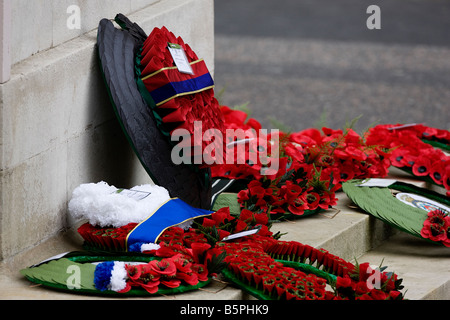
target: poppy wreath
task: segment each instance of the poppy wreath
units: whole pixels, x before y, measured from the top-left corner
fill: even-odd
[[[252,138],[258,142],[252,146],[251,142],[246,147],[246,158],[234,163],[213,166],[211,170],[214,178],[233,179],[239,181],[240,188],[237,199],[241,207],[256,212],[270,212],[273,219],[304,217],[332,207],[336,204],[335,192],[340,189],[343,182],[353,179],[387,176],[390,164],[389,159],[390,149],[369,143],[352,129],[336,130],[323,127],[322,131],[313,128],[293,133],[257,134],[262,125],[256,120],[248,117],[246,113],[240,110],[234,110],[222,105],[221,110],[224,116],[226,129],[240,129],[255,133]],[[275,171],[265,171],[265,165],[260,162],[249,162],[250,154],[260,152],[264,149],[269,158],[277,156],[279,160],[279,169]],[[233,155],[239,154],[236,146]]]
[[[404,232],[433,243],[450,247],[450,198],[443,194],[437,192],[398,181],[393,183],[387,187],[368,187],[360,186],[361,180],[353,180],[343,183],[343,190],[350,199],[363,210],[384,222]]]
[[[388,125],[379,125],[370,129],[367,138],[369,143],[393,150],[389,157],[389,159],[392,165],[416,176],[427,180],[437,185],[441,186],[447,190],[447,196],[450,196],[450,156],[446,155],[443,150],[448,150],[450,143],[450,131],[428,127],[421,125],[399,125],[390,124]]]
[[[237,217],[231,215],[228,208],[223,208],[206,217],[200,218],[188,229],[173,227],[167,229],[159,239],[158,244],[146,244],[141,246],[139,258],[148,257],[149,262],[141,264],[114,263],[110,261],[98,265],[95,271],[95,290],[107,294],[113,293],[126,295],[135,294],[153,295],[170,293],[172,288],[172,293],[195,289],[199,285],[203,286],[210,279],[222,274],[229,281],[259,299],[270,300],[312,300],[371,299],[375,300],[396,299],[403,299],[401,280],[393,273],[382,272],[384,268],[371,270],[368,263],[355,265],[323,249],[319,249],[294,241],[280,241],[280,235],[270,231],[271,224],[268,216],[245,210]],[[227,236],[256,228],[261,229],[257,234],[239,238],[232,241],[224,241]],[[120,230],[105,229],[109,234],[104,238],[110,238],[111,234],[123,232],[134,227],[130,225]],[[368,279],[376,275],[380,278],[379,287],[372,286]],[[106,246],[112,245],[106,241]],[[89,228],[85,225],[80,228]]]
[[[441,243],[447,247],[450,247],[450,216],[441,210],[437,209],[429,212],[425,221],[422,228],[420,233],[423,238],[428,239],[435,242]]]
[[[355,265],[336,256],[323,249],[319,249],[294,241],[281,241],[255,235],[241,242],[231,243],[221,243],[219,247],[227,253],[225,260],[227,267],[223,272],[227,278],[257,298],[267,300],[400,300],[404,298],[400,290],[403,289],[402,282],[395,273],[385,272],[386,266],[379,269],[372,269],[368,263],[359,264]],[[369,279],[376,276],[380,277],[378,286],[374,286]],[[332,290],[327,289],[327,283]]]
[[[190,253],[172,255],[170,258],[163,258],[146,256],[126,255],[119,256],[86,252],[68,252],[61,257],[57,257],[20,271],[31,282],[52,288],[78,294],[90,294],[112,296],[149,296],[175,294],[199,289],[210,283],[211,279],[208,275],[203,264],[197,262]],[[80,272],[81,278],[72,284],[69,271],[74,269]]]
[[[198,260],[197,251],[184,251],[176,253],[171,252],[171,255],[167,257],[151,259],[148,263],[143,263],[135,264],[122,262],[112,261],[103,262],[97,265],[94,274],[94,284],[96,289],[102,292],[109,291],[126,294],[134,288],[146,291],[142,293],[153,295],[158,294],[184,292],[190,290],[196,289],[209,283],[210,279],[207,267]],[[160,255],[167,255],[167,253],[157,253]]]
[[[384,271],[386,267],[372,269],[368,263],[353,264],[323,249],[319,249],[294,241],[281,241],[269,235],[252,235],[230,242],[218,241],[212,244],[207,243],[206,235],[196,232],[195,237],[189,232],[174,228],[160,244],[148,249],[144,255],[126,255],[122,256],[81,252],[74,252],[55,260],[50,260],[20,271],[31,282],[76,293],[125,296],[149,296],[173,294],[199,289],[221,274],[234,285],[246,291],[258,299],[269,300],[398,300],[403,299],[401,280],[396,274]],[[67,288],[67,265],[79,267],[84,277],[77,288]],[[374,278],[378,279],[378,285],[373,282]]]
[[[208,70],[204,60],[199,58],[189,45],[185,43],[181,37],[177,37],[166,28],[155,28],[145,41],[136,59],[136,65],[137,81],[140,92],[152,110],[158,126],[164,135],[168,137],[170,144],[180,137],[171,138],[176,129],[184,129],[193,137],[200,137],[201,145],[201,151],[196,148],[198,142],[191,138],[192,155],[195,159],[203,153],[213,137],[207,135],[210,129],[218,130],[222,135],[224,128],[223,117],[220,111],[218,102],[214,95],[214,82]],[[167,45],[175,45],[182,49],[193,71],[193,74],[181,73],[175,65],[174,59]],[[208,154],[209,159],[215,160],[216,154]],[[195,122],[200,122],[201,126],[195,128]],[[202,166],[208,165],[203,161]]]
[[[185,227],[175,226],[166,229],[157,240],[158,244],[152,243],[136,243],[131,246],[127,246],[127,238],[129,234],[138,224],[132,223],[116,228],[95,226],[88,222],[84,223],[78,228],[78,232],[84,240],[83,246],[86,250],[117,252],[151,253],[154,248],[159,248],[160,245],[175,244],[191,249],[191,245],[195,243],[208,243],[212,245],[230,235],[233,234],[257,228],[259,229],[259,234],[263,236],[274,236],[270,229],[272,222],[267,214],[262,213],[256,214],[248,210],[242,210],[242,213],[238,216],[231,215],[229,207],[224,207],[214,212],[209,216],[196,219]]]

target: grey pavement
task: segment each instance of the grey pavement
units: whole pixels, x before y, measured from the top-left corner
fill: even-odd
[[[215,1],[215,71],[216,91],[225,90],[220,97],[220,102],[231,107],[247,103],[252,115],[261,122],[265,128],[274,128],[273,118],[295,131],[311,127],[324,125],[334,128],[342,128],[348,122],[360,117],[354,128],[360,132],[375,124],[382,123],[423,123],[430,126],[450,129],[450,1],[440,0],[371,1],[363,0],[277,0]],[[378,5],[381,10],[381,30],[369,30],[365,24],[370,15],[365,12],[370,4]]]

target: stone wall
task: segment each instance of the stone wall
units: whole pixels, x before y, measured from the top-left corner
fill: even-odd
[[[126,14],[137,11],[147,6],[163,0],[91,0],[60,0],[56,1],[48,0],[14,0],[12,3],[12,30],[11,45],[12,63],[14,64],[32,55],[37,53],[59,45],[97,28],[99,20],[104,17],[114,17],[116,13],[120,12]],[[72,27],[71,22],[71,17],[74,13],[73,6],[78,6],[81,18],[79,27]]]
[[[106,0],[91,1],[75,0],[54,1],[46,0],[14,0],[12,8],[12,27],[11,50],[13,63],[10,80],[0,86],[0,259],[6,259],[31,248],[75,223],[67,217],[67,204],[75,187],[83,183],[105,181],[111,185],[128,188],[151,181],[129,146],[113,113],[99,69],[96,51],[96,28],[101,17],[112,18],[119,12],[127,14],[130,19],[136,22],[149,34],[154,27],[165,26],[190,44],[199,56],[204,58],[212,73],[214,68],[214,33],[213,0],[130,0],[126,1]],[[81,10],[81,29],[71,30],[67,28],[66,21],[70,14],[66,12],[68,5],[77,4]]]

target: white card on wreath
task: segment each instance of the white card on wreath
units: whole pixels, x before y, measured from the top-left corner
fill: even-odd
[[[397,180],[391,179],[370,178],[369,178],[362,181],[363,182],[357,185],[359,187],[388,187],[396,182],[397,182]]]
[[[179,72],[194,75],[193,69],[192,68],[188,60],[185,52],[181,46],[177,44],[169,43],[168,48],[177,67],[179,71]]]

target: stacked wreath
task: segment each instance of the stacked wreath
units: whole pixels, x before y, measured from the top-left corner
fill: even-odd
[[[444,187],[447,191],[447,196],[450,196],[450,156],[444,152],[450,150],[450,131],[417,124],[409,125],[389,124],[387,125],[381,125],[371,128],[367,136],[367,141],[369,143],[393,150],[389,158],[393,166],[404,170],[418,177],[426,178],[437,185]]]

